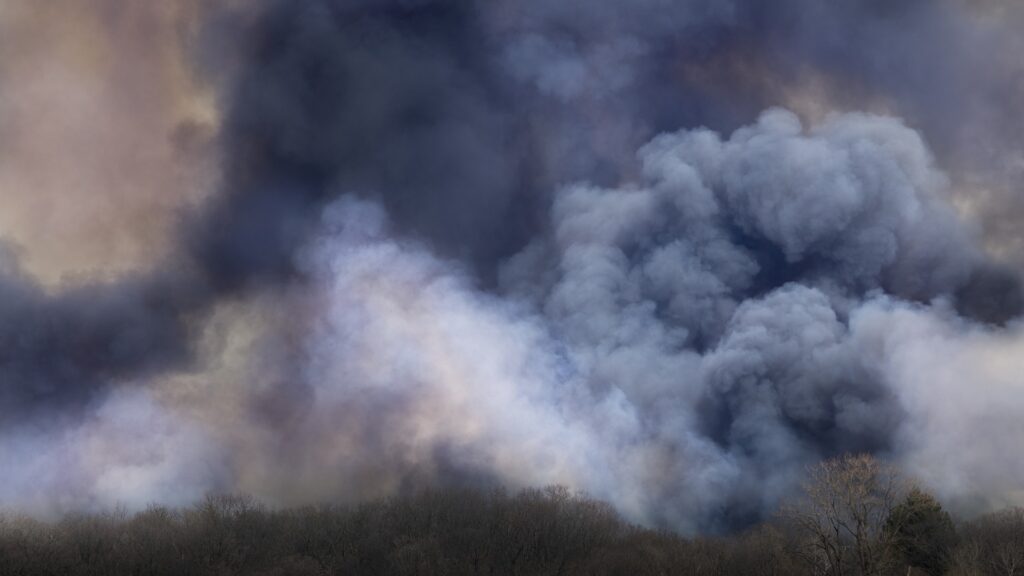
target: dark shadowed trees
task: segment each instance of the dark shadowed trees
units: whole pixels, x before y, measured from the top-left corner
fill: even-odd
[[[1016,507],[985,515],[963,525],[960,531],[960,542],[952,556],[949,574],[953,576],[1024,576],[1024,508]]]
[[[131,515],[125,513],[74,515],[50,522],[0,515],[0,575],[143,576],[491,575],[542,575],[847,576],[891,576],[948,574],[952,576],[1024,576],[1024,509],[1012,509],[984,516],[962,526],[960,542],[953,544],[951,520],[934,498],[920,490],[905,491],[896,471],[868,456],[848,456],[812,467],[803,498],[786,507],[787,524],[760,524],[744,532],[727,536],[690,538],[629,524],[606,504],[560,487],[509,492],[450,489],[420,492],[351,506],[322,506],[274,510],[246,497],[214,496],[186,510],[153,508]]]
[[[913,487],[906,496],[893,510],[886,522],[885,527],[887,538],[891,540],[899,556],[906,565],[922,570],[929,576],[940,576],[946,573],[956,542],[956,531],[952,519],[935,498],[918,487]]]

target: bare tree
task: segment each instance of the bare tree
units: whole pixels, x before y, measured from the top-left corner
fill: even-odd
[[[953,569],[951,573],[956,575],[1013,576],[1024,575],[1024,508],[1011,508],[984,515],[962,526],[964,536],[953,556]]]
[[[893,530],[885,525],[892,511],[905,492],[904,482],[894,468],[880,462],[870,455],[848,455],[810,467],[808,479],[803,486],[803,498],[783,508],[783,515],[793,523],[805,538],[800,549],[801,556],[809,563],[814,573],[829,576],[877,576],[887,573],[895,562]]]

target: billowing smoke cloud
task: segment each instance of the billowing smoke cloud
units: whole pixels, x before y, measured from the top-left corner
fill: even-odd
[[[89,4],[61,1],[45,5],[15,0],[0,9],[0,392],[0,427],[5,435],[13,425],[38,425],[68,412],[77,416],[114,382],[190,366],[190,317],[205,300],[203,283],[174,252],[180,211],[209,194],[217,171],[210,153],[216,115],[211,96],[193,75],[185,46],[200,26],[200,7],[196,2],[124,7],[105,1]]]
[[[72,288],[56,296],[48,296],[8,260],[0,269],[0,322],[4,328],[0,332],[0,414],[4,427],[28,419],[45,418],[51,409],[77,409],[90,401],[95,393],[121,378],[143,377],[158,371],[188,365],[188,326],[183,316],[195,300],[189,293],[190,288],[177,286],[169,279],[124,279],[115,286],[89,286]]]
[[[91,257],[117,244],[106,234],[85,234],[68,259],[53,257],[55,243],[17,216],[1,230],[12,247],[0,270],[0,468],[7,470],[0,504],[39,512],[151,502],[185,503],[210,490],[241,490],[278,504],[358,500],[433,485],[525,486],[560,482],[608,500],[633,520],[688,531],[732,529],[768,515],[794,489],[807,464],[848,451],[868,451],[899,463],[950,502],[971,510],[1020,496],[1021,467],[1012,449],[970,450],[979,435],[1009,448],[1024,440],[1017,376],[1023,299],[1017,272],[1013,163],[1024,151],[1015,129],[1019,62],[998,56],[1018,45],[1020,9],[996,3],[911,2],[512,2],[314,0],[246,5],[185,3],[146,19],[159,30],[176,21],[179,34],[136,38],[98,12],[89,16],[97,31],[149,49],[100,68],[150,74],[153,62],[177,71],[160,95],[175,105],[135,98],[117,74],[90,103],[124,97],[149,124],[98,122],[117,145],[163,142],[153,163],[127,174],[153,185],[130,197],[160,214],[158,229],[130,233],[131,258],[100,267],[104,281],[53,281],[68,272],[89,277]],[[47,161],[40,130],[18,121],[0,128],[26,162],[0,163],[1,202],[21,210],[34,181],[60,197],[58,180],[33,180]],[[22,84],[0,90],[0,107],[29,102]],[[55,60],[29,38],[11,41],[46,66]],[[25,21],[25,9],[0,11],[0,30]],[[115,163],[101,154],[88,162],[101,175]],[[3,78],[27,77],[1,57]],[[68,191],[70,222],[80,202]],[[70,70],[95,70],[92,59]]]

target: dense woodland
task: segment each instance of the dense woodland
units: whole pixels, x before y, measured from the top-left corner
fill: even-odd
[[[689,538],[628,524],[607,505],[558,487],[514,493],[459,490],[431,491],[349,507],[325,506],[273,511],[246,497],[214,496],[184,511],[155,507],[142,512],[68,516],[49,523],[15,515],[0,516],[0,575],[332,575],[336,574],[461,575],[685,574],[690,575],[817,575],[844,576],[913,574],[975,576],[1024,574],[1024,509],[1009,509],[956,524],[933,497],[901,479],[895,471],[866,456],[850,456],[811,468],[802,496],[786,504],[772,521],[728,537]]]

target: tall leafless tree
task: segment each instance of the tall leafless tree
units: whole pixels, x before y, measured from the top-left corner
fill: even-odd
[[[886,529],[886,521],[906,490],[905,483],[894,467],[887,465],[868,455],[846,455],[810,467],[801,498],[783,507],[783,514],[804,536],[799,552],[815,573],[825,576],[879,576],[889,573],[896,561],[892,531]]]

